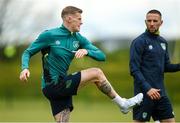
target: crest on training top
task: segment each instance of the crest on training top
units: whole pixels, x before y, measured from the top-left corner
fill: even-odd
[[[164,43],[162,43],[160,44],[163,50],[166,50],[166,44]]]
[[[60,45],[61,42],[58,40],[56,40],[55,43],[56,45]]]
[[[74,48],[78,48],[79,46],[79,41],[73,41],[73,46]]]

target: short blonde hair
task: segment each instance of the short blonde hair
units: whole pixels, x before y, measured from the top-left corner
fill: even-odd
[[[66,15],[78,13],[82,13],[83,11],[80,9],[76,7],[72,6],[69,6],[65,7],[62,11],[61,16],[63,19]]]

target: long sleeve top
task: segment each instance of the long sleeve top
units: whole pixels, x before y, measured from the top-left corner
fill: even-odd
[[[67,75],[67,72],[75,54],[74,52],[78,50],[79,49],[86,49],[88,52],[88,56],[96,60],[100,61],[104,61],[106,57],[104,53],[99,49],[95,46],[88,40],[79,33],[77,32],[73,33],[71,32],[66,28],[65,28],[63,24],[61,27],[56,28],[42,32],[39,36],[24,52],[22,56],[22,69],[29,68],[29,63],[31,56],[32,56],[38,52],[41,51],[42,55],[43,73],[42,82],[42,88],[43,88],[48,84],[55,83],[59,82],[58,81],[59,76],[63,77],[63,76]]]
[[[135,94],[142,92],[146,94],[147,92],[150,88],[154,88],[161,89],[161,93],[160,91],[161,96],[166,95],[164,84],[164,72],[175,72],[180,70],[180,64],[171,64],[170,61],[168,53],[168,45],[165,39],[158,35],[150,33],[151,32],[146,31],[134,40],[133,41],[131,45],[130,52],[130,70],[131,74],[134,78],[134,88]]]

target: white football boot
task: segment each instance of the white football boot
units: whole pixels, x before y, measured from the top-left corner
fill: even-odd
[[[124,103],[123,104],[120,108],[120,109],[123,114],[127,114],[134,106],[139,105],[140,105],[140,104],[143,100],[143,95],[144,94],[141,93],[137,94],[137,95],[133,97],[128,99],[124,99]]]

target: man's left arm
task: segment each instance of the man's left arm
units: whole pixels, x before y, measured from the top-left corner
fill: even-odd
[[[166,44],[166,48],[165,61],[165,67],[164,65],[165,69],[164,67],[164,72],[175,72],[180,71],[180,63],[178,64],[172,64],[170,61],[168,50],[168,44]]]
[[[80,41],[80,44],[82,49],[86,49],[87,51],[87,56],[88,56],[98,61],[105,61],[106,57],[106,56],[100,49],[95,46],[88,40],[84,37],[79,34],[78,37]]]

